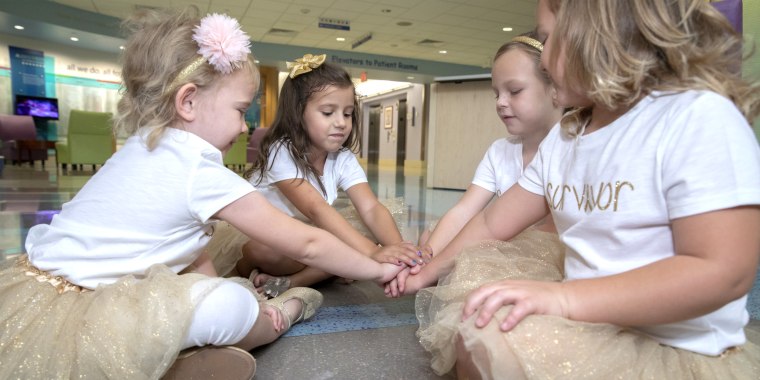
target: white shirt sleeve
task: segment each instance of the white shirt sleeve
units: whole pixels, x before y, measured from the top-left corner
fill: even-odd
[[[757,204],[760,199],[760,150],[753,132],[742,115],[730,100],[716,94],[705,92],[679,113],[669,128],[661,147],[662,161],[661,179],[670,219],[749,204]]]
[[[357,184],[368,182],[366,174],[354,154],[349,150],[343,150],[339,152],[336,162],[335,171],[337,180],[336,183],[337,187],[345,191]]]
[[[497,165],[496,161],[499,159],[497,149],[498,151],[498,140],[493,142],[478,165],[473,178],[472,183],[480,187],[493,193],[497,193],[498,189],[496,169]]]
[[[236,200],[255,190],[250,183],[238,175],[216,162],[206,159],[200,161],[197,167],[189,174],[188,205],[199,220],[205,222],[220,210]]]
[[[524,170],[522,175],[518,181],[519,186],[532,193],[543,196],[545,196],[543,172],[545,161],[557,144],[560,139],[560,135],[561,131],[558,123],[550,131],[541,143],[533,159]]]

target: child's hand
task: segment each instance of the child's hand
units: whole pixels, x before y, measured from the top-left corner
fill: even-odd
[[[405,268],[397,274],[395,278],[385,284],[384,288],[384,292],[387,297],[391,297],[395,298],[403,295],[403,288],[407,278],[410,274],[410,268]]]
[[[272,320],[275,331],[278,333],[287,327],[285,318],[289,318],[279,311],[281,310],[274,307],[263,302],[260,302],[259,305],[262,313],[268,316]]]
[[[510,312],[500,324],[500,329],[506,332],[515,327],[522,319],[531,314],[554,315],[567,318],[568,303],[562,283],[556,282],[523,281],[518,280],[504,280],[484,285],[474,291],[467,296],[464,306],[462,320],[466,319],[479,310],[475,325],[480,328],[486,326],[501,307],[509,305],[514,305]]]
[[[422,247],[421,252],[422,256],[426,263],[433,259],[434,253],[433,249],[429,244],[428,246],[427,244]]]
[[[383,274],[381,279],[375,282],[381,286],[394,279],[400,271],[402,271],[406,266],[400,265],[402,266],[385,263],[381,263],[382,270]]]
[[[422,276],[416,276],[416,274],[420,272],[421,266],[415,266],[417,267],[406,268],[400,272],[399,272],[397,276],[389,282],[385,284],[384,292],[386,296],[394,298],[410,294],[414,294],[426,285],[422,280]]]
[[[409,242],[401,242],[399,243],[381,247],[372,254],[371,258],[378,262],[399,265],[405,264],[410,267],[419,264],[423,264],[423,254],[416,246]]]

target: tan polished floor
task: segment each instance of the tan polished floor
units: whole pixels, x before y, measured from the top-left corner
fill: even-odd
[[[417,323],[414,313],[414,298],[387,299],[376,285],[366,282],[355,282],[349,285],[328,281],[316,286],[326,296],[323,306],[312,320],[295,326],[287,335],[271,345],[252,351],[258,362],[257,379],[411,379],[419,380],[455,378],[450,374],[440,378],[429,369],[429,358],[419,344],[415,335]],[[0,180],[0,260],[23,253],[23,243],[29,228],[37,223],[47,223],[60,209],[62,204],[72,198],[93,173],[91,169],[61,173],[50,159],[43,168],[39,162],[33,167],[27,164],[19,166],[6,165]],[[421,228],[440,216],[460,198],[462,191],[426,189],[423,174],[391,170],[370,170],[368,174],[372,188],[381,199],[403,197],[406,204],[408,218],[402,227],[407,238],[415,240]],[[750,310],[755,318],[760,318],[760,280],[756,282],[750,301]],[[754,320],[750,323],[751,328],[760,332],[760,321]]]

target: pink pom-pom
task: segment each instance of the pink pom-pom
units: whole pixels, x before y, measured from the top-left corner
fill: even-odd
[[[240,65],[241,62],[245,61],[250,53],[250,41],[248,35],[241,30],[238,21],[228,16],[214,13],[207,16],[202,19],[200,25],[195,27],[193,38],[199,45],[198,54],[202,55],[216,70],[224,74],[229,74]]]

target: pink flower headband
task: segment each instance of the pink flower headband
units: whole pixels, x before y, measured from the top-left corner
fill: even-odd
[[[241,63],[245,61],[250,53],[250,40],[247,34],[242,31],[237,20],[226,15],[214,13],[202,18],[200,24],[194,28],[193,40],[197,42],[199,47],[197,53],[202,55],[181,71],[171,84],[170,89],[182,81],[204,63],[207,62],[213,66],[215,70],[223,74],[230,74],[234,70],[240,67]]]

